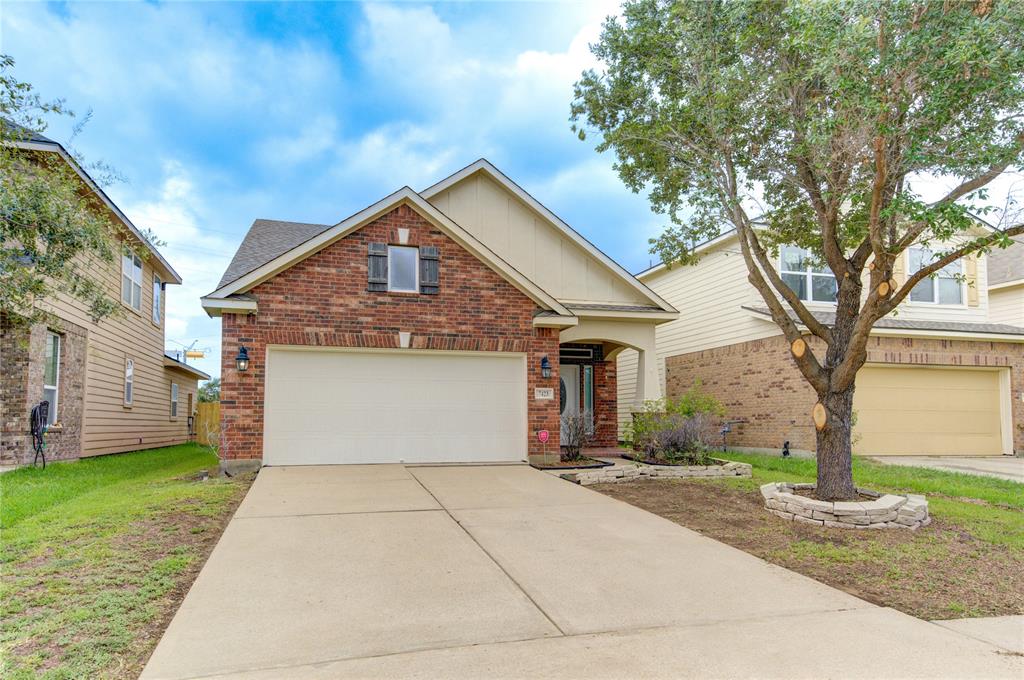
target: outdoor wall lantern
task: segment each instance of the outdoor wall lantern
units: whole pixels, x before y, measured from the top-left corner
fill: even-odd
[[[238,371],[246,371],[249,366],[249,358],[247,348],[243,345],[239,348],[239,352],[235,359],[236,367]]]
[[[551,364],[547,355],[542,357],[540,364],[542,378],[547,379],[551,377]]]

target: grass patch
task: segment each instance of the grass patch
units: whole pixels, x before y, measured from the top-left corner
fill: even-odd
[[[0,658],[0,677],[14,678],[136,677],[249,484],[248,480],[198,479],[198,473],[218,464],[210,450],[191,444],[51,465],[45,470],[24,468],[0,476]]]
[[[758,486],[772,481],[813,482],[816,477],[815,461],[731,452],[717,456],[752,464],[752,478],[636,481],[591,487],[768,560],[875,603],[928,619],[1024,614],[1024,484],[993,478],[905,466],[890,466],[863,459],[854,459],[854,477],[857,485],[884,492],[925,494],[929,501],[932,525],[915,531],[891,530],[886,531],[833,529],[785,521],[764,511]]]

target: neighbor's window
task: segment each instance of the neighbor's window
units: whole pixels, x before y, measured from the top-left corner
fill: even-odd
[[[133,402],[133,389],[134,363],[133,359],[127,358],[125,362],[124,387],[124,404],[130,406]]]
[[[171,383],[170,408],[170,417],[177,417],[178,413],[178,406],[179,388],[177,383]]]
[[[826,266],[818,266],[810,252],[805,249],[793,246],[785,246],[781,249],[780,258],[780,269],[781,277],[790,289],[794,291],[801,300],[820,302],[836,302],[837,288],[835,277]]]
[[[44,359],[43,399],[49,402],[47,425],[53,425],[57,420],[56,415],[58,406],[59,382],[60,336],[55,333],[48,332],[46,338],[45,354]]]
[[[910,297],[911,302],[917,302],[950,305],[958,305],[963,303],[962,261],[958,260],[939,269],[935,275],[926,278],[921,281],[911,290]],[[914,247],[909,250],[909,272],[914,273],[934,262],[937,258],[929,249],[922,247]]]
[[[154,324],[159,324],[161,319],[162,286],[162,282],[158,276],[154,274],[153,279],[153,300],[152,319]]]
[[[418,292],[418,249],[414,247],[388,246],[388,290],[400,292]]]
[[[122,256],[122,302],[136,310],[141,310],[142,272],[142,259],[134,253],[129,253]]]

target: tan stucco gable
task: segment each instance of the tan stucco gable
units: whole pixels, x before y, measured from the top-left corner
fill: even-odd
[[[485,160],[480,160],[420,193],[429,202],[476,237],[522,273],[564,303],[643,305],[674,312],[672,307],[586,240]]]

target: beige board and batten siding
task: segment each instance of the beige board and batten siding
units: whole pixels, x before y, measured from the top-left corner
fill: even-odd
[[[48,305],[57,316],[87,329],[88,341],[84,415],[81,456],[89,456],[129,451],[187,441],[187,410],[190,393],[196,402],[197,379],[185,373],[164,367],[164,333],[166,294],[162,296],[161,325],[152,322],[152,303],[153,257],[143,259],[141,310],[122,305],[123,314],[94,323],[80,303],[61,294]],[[115,300],[121,300],[121,262],[119,257],[115,263],[89,266]],[[134,397],[131,409],[124,406],[125,358],[134,359]],[[179,384],[178,417],[170,416],[171,382]]]
[[[601,263],[516,196],[482,173],[474,173],[428,199],[430,203],[466,229],[513,267],[560,301],[631,304],[650,304],[650,300],[630,286],[608,267]]]

